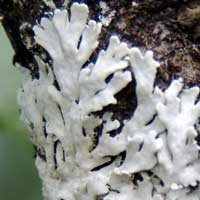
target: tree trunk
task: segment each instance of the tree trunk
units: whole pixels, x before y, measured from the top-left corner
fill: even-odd
[[[13,63],[18,66],[24,75],[23,83],[18,95],[18,100],[21,110],[21,117],[29,129],[31,138],[36,149],[36,164],[43,183],[43,194],[45,199],[50,200],[100,199],[109,200],[148,200],[199,199],[200,161],[198,157],[200,104],[198,100],[200,79],[200,51],[199,47],[200,29],[200,5],[199,1],[169,0],[137,0],[80,1],[48,0],[0,0],[0,12],[2,23],[15,51]]]

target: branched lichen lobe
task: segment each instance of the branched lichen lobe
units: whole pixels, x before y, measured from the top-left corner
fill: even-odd
[[[173,80],[166,89],[161,89],[155,80],[160,63],[154,59],[152,51],[143,52],[137,47],[131,47],[129,43],[120,41],[119,36],[111,35],[106,47],[101,49],[98,38],[101,34],[102,24],[88,18],[89,12],[88,8],[85,4],[73,3],[69,10],[63,9],[57,9],[49,16],[43,17],[33,29],[35,42],[46,50],[52,60],[51,64],[44,62],[42,55],[35,56],[39,69],[39,79],[32,79],[28,70],[24,72],[24,80],[18,95],[18,101],[22,111],[21,117],[30,129],[33,142],[36,146],[37,153],[36,162],[40,176],[43,181],[43,194],[46,199],[88,199],[101,198],[105,200],[127,200],[135,198],[137,200],[154,200],[158,198],[162,200],[166,197],[171,200],[175,197],[179,198],[198,197],[199,193],[193,192],[190,186],[197,186],[197,192],[200,178],[198,151],[199,147],[196,141],[197,131],[197,121],[200,115],[200,103],[197,99],[199,92],[199,87],[184,88],[183,79]],[[108,26],[112,22],[112,18],[104,16],[103,25]],[[137,103],[127,98],[129,94]],[[102,8],[107,9],[106,4],[101,4]],[[92,59],[94,52],[97,59]],[[158,26],[163,28],[162,23]],[[182,153],[186,156],[181,158]]]
[[[21,9],[17,12],[11,5],[15,4],[11,1],[7,4],[1,0],[4,16],[3,23],[8,32],[17,54],[14,61],[29,69],[31,73],[25,71],[25,79],[19,94],[19,103],[22,109],[22,118],[30,129],[33,141],[36,145],[37,156],[36,161],[40,175],[43,180],[43,194],[48,199],[91,199],[98,198],[108,200],[151,199],[161,199],[167,196],[170,200],[176,196],[179,199],[189,199],[199,197],[199,190],[198,186],[200,178],[197,139],[197,120],[200,108],[197,98],[199,94],[199,87],[185,89],[183,85],[191,86],[199,84],[199,60],[198,37],[191,37],[191,33],[180,20],[181,5],[188,5],[181,0],[165,1],[157,1],[147,0],[134,2],[130,1],[80,1],[87,4],[69,3],[66,10],[62,5],[63,1],[53,1],[50,7],[35,0],[28,2],[17,1],[16,5]],[[30,16],[24,17],[29,6],[33,5]],[[154,59],[152,53],[146,49],[154,50]],[[183,77],[185,83],[176,78]],[[185,155],[184,159],[180,159],[181,153]],[[15,43],[16,38],[21,41]],[[54,9],[54,3],[58,8]],[[12,27],[16,19],[17,23]],[[12,12],[7,13],[6,9]],[[37,18],[37,22],[32,23]],[[13,19],[16,14],[17,18]]]

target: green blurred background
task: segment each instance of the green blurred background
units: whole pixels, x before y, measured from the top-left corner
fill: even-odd
[[[16,100],[16,95],[17,89],[20,85],[21,76],[17,69],[12,65],[12,58],[14,53],[3,29],[0,23],[0,200],[42,200],[41,193],[41,184],[34,163],[34,151],[26,133],[26,130],[21,121]]]

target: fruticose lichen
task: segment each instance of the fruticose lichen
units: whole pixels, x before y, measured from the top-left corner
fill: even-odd
[[[197,135],[196,127],[200,111],[200,103],[196,100],[199,93],[199,87],[183,88],[183,79],[174,80],[168,88],[164,91],[153,85],[159,63],[154,60],[152,51],[148,51],[143,55],[138,48],[131,48],[119,40],[117,36],[111,36],[107,49],[100,51],[94,63],[88,61],[91,55],[98,46],[98,37],[101,31],[101,24],[88,19],[88,7],[84,4],[73,3],[70,12],[66,10],[55,10],[52,18],[42,17],[40,24],[34,26],[35,38],[36,42],[44,48],[52,58],[53,64],[44,63],[40,57],[35,57],[39,67],[39,79],[33,79],[28,71],[24,71],[24,80],[18,95],[18,101],[22,111],[21,117],[30,130],[32,140],[36,147],[37,153],[36,162],[43,185],[43,195],[46,200],[92,200],[96,199],[113,200],[199,200],[200,192],[198,185],[200,180],[200,169],[199,148],[195,139]],[[93,113],[99,111],[111,104],[117,104],[116,94],[133,81],[133,74],[136,82],[137,107],[131,119],[122,121],[124,125],[119,134],[113,136],[109,133],[120,128],[120,121],[112,119],[113,112],[105,112],[101,118]],[[101,127],[101,134],[97,135],[96,128]]]

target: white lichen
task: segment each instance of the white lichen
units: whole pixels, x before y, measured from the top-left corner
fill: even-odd
[[[163,91],[154,85],[157,70],[159,63],[154,60],[152,51],[148,51],[143,55],[138,48],[129,48],[126,43],[120,42],[117,36],[111,36],[108,46],[105,50],[100,51],[95,62],[89,61],[98,45],[98,38],[101,31],[101,24],[88,19],[88,7],[84,4],[73,3],[70,13],[66,10],[55,10],[52,18],[42,18],[40,24],[34,26],[35,38],[36,42],[44,48],[52,58],[52,66],[43,62],[40,57],[35,57],[39,67],[39,79],[32,78],[28,71],[24,71],[25,77],[18,95],[18,101],[22,111],[21,117],[29,128],[32,140],[37,150],[36,164],[43,183],[43,195],[46,200],[92,200],[96,199],[117,200],[195,200],[200,198],[200,191],[198,185],[200,178],[200,169],[199,148],[195,139],[197,135],[196,125],[200,112],[200,103],[196,101],[199,94],[199,87],[184,89],[182,80],[174,80],[168,88]],[[113,112],[105,112],[101,118],[95,115],[95,111],[102,111],[106,106],[118,103],[115,95],[133,81],[133,74],[136,82],[137,107],[131,119],[122,121],[124,126],[120,128],[121,121],[113,120]],[[113,136],[109,132],[121,129],[120,133]]]
[[[133,8],[134,7],[138,7],[139,3],[138,2],[133,0],[132,3]]]
[[[116,14],[116,10],[112,10],[112,12],[106,2],[102,1],[99,2],[99,3],[101,11],[101,14],[99,18],[100,18],[100,21],[103,26],[108,27],[112,21]]]
[[[51,7],[49,8],[55,9],[56,7],[56,6],[53,1],[54,0],[43,0],[46,6]]]

